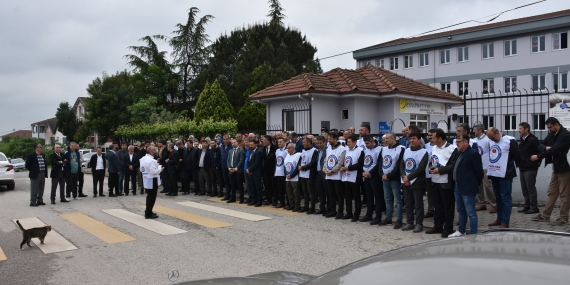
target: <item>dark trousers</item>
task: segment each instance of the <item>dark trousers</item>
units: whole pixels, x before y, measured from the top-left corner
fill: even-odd
[[[99,194],[103,194],[103,186],[105,175],[105,170],[96,170],[92,173],[93,179],[93,193],[95,197],[97,194],[97,184],[99,187]]]
[[[218,184],[220,188],[220,193],[224,192],[223,191],[223,187],[222,189],[224,183],[221,171],[220,169],[213,168],[209,168],[210,181],[209,184],[210,191],[214,190],[209,194],[214,195],[218,195]]]
[[[171,170],[168,174],[168,178],[170,183],[170,194],[177,195],[178,193],[178,174],[175,170]]]
[[[137,191],[136,184],[136,171],[134,170],[128,170],[124,172],[124,184],[123,188],[124,192],[128,194],[130,188],[129,187],[129,182],[131,182],[132,186],[133,194],[136,194],[136,189]]]
[[[109,193],[112,194],[113,194],[115,190],[115,194],[119,194],[118,186],[118,182],[119,174],[117,173],[109,173],[108,183]]]
[[[253,197],[251,197],[252,202],[258,203],[262,203],[263,201],[263,191],[261,185],[261,176],[263,175],[254,173],[255,174],[250,174],[251,178],[251,182]]]
[[[286,180],[285,176],[276,176],[275,179],[276,190],[275,197],[276,202],[284,206],[286,205],[285,197],[286,189]]]
[[[382,185],[379,183],[381,178],[379,175],[377,175],[370,178],[366,178],[363,183],[366,191],[367,203],[367,208],[365,216],[372,218],[376,211],[376,219],[381,219],[382,213],[386,209]]]
[[[210,175],[207,169],[203,167],[202,167],[200,168],[199,169],[199,182],[201,194],[206,194],[207,192],[211,192],[211,188]],[[208,187],[208,191],[206,191],[206,187]]]
[[[314,178],[299,178],[302,187],[304,199],[304,207],[313,210],[315,209],[316,199],[315,190],[314,186],[315,182]]]
[[[163,191],[169,192],[170,190],[169,176],[168,169],[166,165],[162,166],[165,168],[160,174],[160,176],[163,188]]]
[[[321,171],[319,171],[316,179],[315,186],[316,192],[319,198],[319,208],[321,212],[326,212],[327,208],[327,183],[325,177],[327,176]]]
[[[84,176],[84,173],[82,172],[78,172],[78,193],[79,195],[83,195]]]
[[[60,191],[60,199],[63,200],[65,199],[65,185],[66,179],[65,175],[61,172],[60,173],[57,177],[51,177],[51,195],[50,197],[51,201],[55,201],[56,197],[56,190],[59,183]]]
[[[263,175],[263,182],[265,190],[265,193],[267,201],[273,205],[276,205],[277,201],[275,201],[274,196],[275,189],[276,187],[276,183],[275,179],[274,172],[264,172]]]
[[[118,188],[119,192],[123,192],[124,189],[123,184],[124,186],[125,175],[125,171],[123,170],[122,169],[119,173],[118,184]],[[125,168],[123,167],[125,166],[120,166],[121,169]]]
[[[358,181],[354,183],[350,182],[344,182],[345,189],[345,193],[346,209],[347,215],[351,215],[351,214],[355,217],[359,217],[361,212],[362,205],[361,198],[361,189],[360,184]],[[352,200],[354,200],[354,212],[353,214],[352,207]]]
[[[428,212],[434,212],[434,193],[432,179],[430,178],[426,178],[426,193],[428,204]]]
[[[404,186],[403,191],[404,192],[405,210],[407,220],[407,224],[414,225],[414,215],[415,217],[415,224],[423,226],[424,210],[423,197],[425,189],[413,189],[409,186]]]
[[[434,229],[441,229],[448,233],[453,233],[454,220],[455,212],[455,198],[454,189],[446,189],[441,187],[443,186],[439,183],[433,183],[434,203]]]
[[[537,199],[536,179],[538,170],[526,170],[524,171],[520,171],[520,179],[522,191],[525,201],[525,207],[531,210],[538,210]]]
[[[147,194],[146,200],[146,204],[145,217],[149,217],[153,214],[152,210],[154,206],[156,199],[157,195],[158,183],[158,178],[153,178],[153,188],[151,189],[145,189]]]
[[[199,176],[199,168],[193,168],[192,171],[192,179],[194,183],[194,192],[196,193],[200,193],[201,185],[200,187]]]
[[[76,173],[71,173],[66,176],[66,185],[67,183],[66,192],[66,197],[71,197],[71,194],[74,198],[77,197],[77,192],[78,174]]]
[[[236,199],[236,191],[239,195],[239,199],[243,202],[244,198],[244,187],[243,189],[244,177],[243,172],[234,172],[232,173],[228,173],[229,178],[231,183],[231,189],[230,194],[228,194],[229,199],[235,201]]]
[[[230,173],[228,168],[223,168],[221,171],[222,175],[226,190],[225,198],[230,198],[230,195],[232,191],[233,186],[230,179]],[[220,194],[224,193],[223,192],[222,190]],[[235,193],[235,190],[234,191]],[[235,197],[234,198],[235,200]]]
[[[342,181],[338,180],[327,180],[327,186],[330,200],[328,204],[329,208],[329,212],[335,213],[341,217],[344,212],[344,191]],[[338,203],[338,210],[337,207],[337,201]]]
[[[182,192],[189,193],[189,190],[190,182],[192,179],[192,174],[193,176],[192,170],[183,169],[179,172],[181,173],[180,180],[181,178],[182,188]]]

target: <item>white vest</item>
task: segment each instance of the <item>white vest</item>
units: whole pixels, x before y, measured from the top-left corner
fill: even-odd
[[[395,167],[399,167],[399,165],[396,165],[398,159],[401,154],[401,152],[405,149],[404,146],[398,145],[397,146],[393,148],[389,148],[388,146],[385,146],[381,148],[382,161],[382,168],[383,174],[388,174],[392,172],[392,171]]]
[[[340,156],[345,149],[342,145],[340,145],[335,149],[333,150],[331,146],[327,147],[327,153],[326,151],[327,157],[325,161],[324,169],[331,171],[338,162]],[[341,171],[336,172],[338,173],[333,173],[329,176],[325,176],[326,181],[327,180],[341,180]]]
[[[362,150],[360,147],[356,146],[352,149],[347,148],[345,156],[344,165],[346,167],[350,166],[357,163],[359,159],[362,154]],[[350,171],[347,170],[342,173],[342,179],[340,179],[344,182],[348,182],[355,183],[357,178],[358,172],[358,170],[354,170]]]
[[[431,157],[432,153],[432,149],[435,147],[431,144],[431,142],[425,144],[425,148],[428,154],[428,157]],[[430,171],[429,170],[430,165],[429,162],[426,166],[426,178],[432,178],[432,174],[428,172]]]
[[[478,151],[481,157],[482,161],[483,169],[487,169],[489,165],[489,145],[490,141],[486,135],[483,135],[483,138],[477,138]]]
[[[490,151],[489,156],[489,164],[487,172],[488,176],[503,178],[505,177],[507,168],[510,148],[510,142],[512,137],[503,136],[498,143],[497,143],[489,139],[489,147]]]
[[[364,153],[363,172],[368,172],[377,165],[378,161],[377,162],[378,158],[380,152],[382,148],[380,147],[376,147],[376,146],[371,149],[365,148]]]
[[[450,145],[446,147],[440,148],[435,145],[432,150],[431,158],[430,159],[430,163],[428,163],[428,166],[436,168],[446,166],[453,153],[457,148],[456,145]],[[448,174],[432,174],[432,182],[441,184],[448,183]]]
[[[360,147],[364,152],[367,148],[364,140],[364,138],[360,138],[357,142],[357,146]]]
[[[287,154],[284,161],[284,171],[286,175],[290,175],[294,172],[298,165],[297,166],[300,157],[300,153],[294,153],[293,155]],[[300,175],[296,175],[296,176],[290,179],[286,179],[286,181],[297,182]]]
[[[281,176],[279,177],[285,176],[284,167],[284,162],[285,158],[287,155],[287,151],[285,147],[283,149],[279,149],[279,147],[276,151],[276,161],[275,176]]]
[[[157,185],[161,185],[160,174],[162,168],[154,158],[154,157],[149,154],[140,159],[140,169],[142,176],[143,181],[143,185],[145,189],[153,189],[153,178],[157,178],[158,182]]]
[[[406,176],[415,171],[419,165],[423,157],[427,152],[426,149],[420,149],[416,151],[412,151],[412,149],[411,148],[407,148],[404,153],[403,160],[405,164],[405,176]],[[418,178],[414,178],[414,179],[410,181],[410,184],[413,184],[416,180]],[[401,178],[401,183],[404,183],[402,179]],[[404,176],[404,173],[400,174]]]
[[[313,155],[316,149],[317,148],[312,147],[311,149],[307,150],[303,149],[301,156],[302,157],[301,166],[305,166],[310,163]],[[303,170],[302,172],[301,170],[299,176],[302,178],[310,178],[310,170]]]

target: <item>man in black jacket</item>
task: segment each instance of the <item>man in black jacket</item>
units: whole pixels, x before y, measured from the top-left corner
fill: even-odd
[[[536,221],[549,222],[551,213],[559,196],[561,201],[560,208],[560,217],[555,221],[549,224],[562,226],[568,223],[570,207],[570,166],[567,160],[567,156],[570,145],[570,132],[560,125],[560,123],[555,117],[551,117],[546,120],[546,125],[549,131],[549,133],[544,142],[546,144],[540,146],[541,154],[531,156],[531,161],[537,161],[545,158],[546,165],[553,163],[553,172],[547,194],[547,199],[545,207],[542,213],[536,216],[531,220]]]
[[[251,201],[248,206],[262,207],[262,191],[261,187],[262,165],[262,153],[261,148],[258,147],[259,141],[255,138],[250,141],[250,150],[251,148],[250,156],[245,158],[248,162],[248,167],[245,173],[251,176],[251,191],[247,190],[251,195]]]
[[[124,194],[127,195],[129,194],[129,182],[131,182],[132,186],[133,195],[136,195],[136,170],[140,167],[138,154],[134,152],[135,147],[131,145],[128,148],[128,153],[123,154],[123,163],[124,171],[123,169],[124,177]]]
[[[99,185],[99,196],[105,197],[103,190],[103,186],[105,175],[105,171],[107,166],[106,163],[106,155],[102,151],[102,147],[97,147],[96,154],[92,155],[89,164],[90,168],[91,167],[93,179],[93,198],[97,197],[97,185]]]
[[[30,206],[32,207],[36,207],[40,205],[46,205],[43,202],[43,195],[45,184],[45,180],[48,176],[47,170],[47,166],[45,162],[45,155],[42,153],[43,147],[39,142],[35,146],[35,152],[30,153],[26,159],[25,166],[29,171],[31,193]]]
[[[274,198],[274,193],[276,186],[275,174],[276,160],[276,154],[277,146],[273,145],[273,139],[270,135],[265,135],[262,139],[263,146],[262,150],[263,172],[263,180],[267,201],[263,202],[263,205],[268,205],[277,206],[277,202]]]
[[[167,144],[166,140],[162,140],[158,142],[158,146],[160,150],[160,154],[159,157],[158,162],[165,170],[160,173],[161,183],[162,181],[163,190],[158,193],[169,193],[170,191],[169,174],[168,170],[168,166],[166,162],[170,155],[170,152],[168,151]]]
[[[520,181],[523,194],[525,201],[525,207],[517,212],[519,213],[532,214],[540,213],[539,212],[537,201],[536,179],[541,160],[534,161],[530,160],[532,155],[537,155],[540,153],[539,148],[539,139],[530,132],[530,125],[524,121],[523,123],[519,124],[519,132],[521,136],[521,141],[519,145],[519,150],[521,154],[521,165],[519,166],[520,174]]]
[[[181,178],[182,182],[182,195],[188,195],[190,191],[189,189],[190,183],[193,179],[194,160],[193,157],[193,148],[192,141],[186,141],[186,147],[182,147],[182,153],[181,160],[182,158],[181,170],[182,174],[183,172],[183,177]],[[180,151],[180,145],[179,148]]]
[[[170,192],[165,195],[168,196],[178,196],[178,184],[179,160],[178,152],[174,148],[174,143],[168,143],[167,147],[170,154],[169,155],[168,159],[165,160],[168,166],[167,168],[168,172],[168,177],[170,184]]]
[[[60,190],[60,202],[69,202],[65,198],[65,173],[63,169],[65,163],[65,159],[61,151],[61,147],[58,143],[54,146],[55,152],[50,155],[50,159],[52,168],[50,173],[51,181],[51,194],[50,198],[51,200],[51,204],[56,204],[55,202],[56,194],[56,190],[59,183]]]
[[[210,189],[213,191],[209,193],[209,197],[213,197],[217,196],[221,197],[224,195],[218,195],[218,185],[220,188],[220,194],[223,194],[223,186],[224,182],[223,180],[223,176],[221,172],[221,150],[216,143],[214,139],[209,142],[210,146],[210,149],[208,149],[209,154],[209,163],[210,185]]]

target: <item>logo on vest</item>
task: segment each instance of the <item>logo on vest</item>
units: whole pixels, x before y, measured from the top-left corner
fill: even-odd
[[[406,173],[410,173],[416,170],[417,165],[416,161],[412,158],[408,158],[407,160],[406,158],[405,167]]]
[[[338,160],[336,156],[332,155],[328,157],[326,165],[328,170],[332,170],[333,167],[337,164]]]
[[[490,161],[491,163],[495,163],[499,161],[501,157],[502,153],[502,152],[501,148],[497,145],[493,145],[490,149]]]
[[[145,167],[143,166],[140,167],[141,173],[145,173],[146,171],[145,172]]]
[[[386,155],[385,157],[384,155],[383,162],[383,168],[386,169],[390,168],[393,162],[392,157],[390,155]]]
[[[291,175],[294,171],[294,167],[293,163],[289,162],[285,164],[285,170],[288,175]]]
[[[431,160],[431,165],[429,166],[436,168],[436,167],[440,167],[439,159],[436,155],[432,155]]]
[[[478,151],[481,157],[482,155],[483,157],[483,148],[480,146],[478,146]]]
[[[369,168],[368,167],[372,166],[373,162],[373,159],[371,155],[366,155],[364,159],[364,167],[365,167]]]
[[[345,164],[343,165],[348,166],[352,165],[352,157],[348,156],[345,158]]]
[[[280,167],[283,166],[284,158],[280,156],[278,156],[276,160],[276,165]]]

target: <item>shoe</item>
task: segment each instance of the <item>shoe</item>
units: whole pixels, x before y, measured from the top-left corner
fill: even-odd
[[[442,238],[446,238],[450,235],[447,231],[443,231],[443,233],[441,235]]]
[[[118,196],[124,196],[124,194],[122,193],[118,193],[114,195]]]
[[[424,216],[424,218],[429,218],[434,217],[434,213],[430,211],[428,211]]]
[[[342,217],[342,213],[339,215],[337,212],[337,217],[336,215],[335,220],[341,220],[343,216]]]
[[[465,236],[465,234],[458,231],[457,231],[452,234],[448,235],[448,237],[458,237]]]
[[[163,190],[158,193],[169,193],[169,191],[165,190]]]
[[[509,226],[505,224],[501,224],[499,228],[509,228]]]
[[[133,191],[132,195],[133,193],[133,195],[137,195],[136,191]]]
[[[300,209],[299,212],[306,212],[310,209],[308,207],[304,207]]]
[[[343,216],[340,218],[344,220],[348,219],[352,219],[353,217],[353,215],[351,214],[347,214]]]
[[[501,225],[501,221],[497,220],[496,220],[493,222],[488,224],[488,226],[497,226]]]
[[[330,218],[338,216],[337,215],[337,213],[335,212],[330,212],[326,214],[326,218]]]
[[[358,221],[363,222],[368,222],[372,221],[372,217],[368,216],[365,216]]]
[[[130,194],[127,192],[125,192],[124,195],[127,196]]]
[[[33,207],[38,207],[38,204],[34,203],[30,203],[30,206]]]
[[[268,201],[264,201],[262,204],[265,206],[272,204]]]
[[[554,226],[564,226],[569,222],[566,220],[561,219],[563,218],[558,218],[554,221],[549,223],[549,225]]]
[[[220,200],[222,201],[226,201],[231,199],[228,197],[224,197]]]
[[[44,202],[37,202],[38,207],[39,206],[46,205]]]
[[[196,195],[198,196],[204,196],[207,194],[203,193],[199,193],[199,194]]]
[[[256,204],[255,203],[255,207],[262,207],[263,204],[260,202]]]
[[[244,202],[245,201],[241,200],[240,199],[239,204],[244,204]]]
[[[226,203],[235,203],[236,201],[237,200],[230,199],[229,201],[228,199]]]
[[[308,215],[311,215],[315,213],[315,211],[311,209],[309,211],[308,210],[306,214]]]
[[[189,192],[184,192],[180,195],[189,195]]]
[[[96,198],[98,196],[95,194],[94,193],[93,198]]]
[[[533,209],[535,210],[529,210],[523,213],[526,214],[536,214],[540,212],[538,209]]]
[[[145,219],[154,219],[158,218],[158,215],[153,213],[151,216],[145,216]]]
[[[401,220],[397,220],[396,223],[395,223],[393,228],[395,229],[399,229],[402,228],[403,224]]]
[[[413,230],[416,227],[412,224],[407,224],[400,230],[405,231]]]
[[[390,220],[385,219],[383,220],[379,223],[379,226],[388,225],[388,224],[392,224],[392,221]]]
[[[252,201],[247,203],[248,206],[252,206],[256,205],[256,203]]]
[[[413,233],[418,233],[423,231],[423,225],[421,225],[417,224],[414,228]]]
[[[56,204],[56,202],[52,200],[51,203],[52,204]]]
[[[296,207],[292,209],[292,212],[298,212],[302,209],[300,208]]]
[[[517,211],[519,213],[524,213],[530,210],[530,207],[525,207]]]
[[[64,200],[60,200],[61,203],[67,203],[70,201]]]
[[[370,224],[371,225],[377,225],[381,223],[383,221],[380,219],[375,219],[371,221]]]
[[[356,222],[360,219],[357,217],[353,217],[351,220],[351,222]]]
[[[99,194],[100,197],[105,197],[107,196],[103,194]]]
[[[217,196],[219,198],[225,197],[224,196],[224,195],[222,193]]]
[[[493,208],[488,212],[491,213],[497,213],[497,210],[495,206],[494,208]]]
[[[284,208],[284,205],[280,204],[278,204],[274,207],[277,208]]]
[[[545,222],[550,222],[550,219],[549,218],[545,218],[541,215],[543,214],[537,214],[537,215],[532,217],[531,219],[532,221]]]
[[[443,233],[443,229],[439,229],[434,228],[427,230],[424,232],[427,234],[432,234]]]
[[[73,197],[73,200],[83,200],[79,197]]]
[[[178,194],[176,193],[171,193],[166,195],[170,196],[178,196]]]
[[[68,202],[71,201],[70,197],[65,197],[65,198]]]
[[[82,193],[83,194],[79,194],[78,197],[87,197],[87,195],[86,195]]]
[[[476,211],[480,211],[488,209],[486,207],[486,205],[481,205],[476,207]]]
[[[115,194],[111,193],[109,193],[109,197],[117,197]]]

